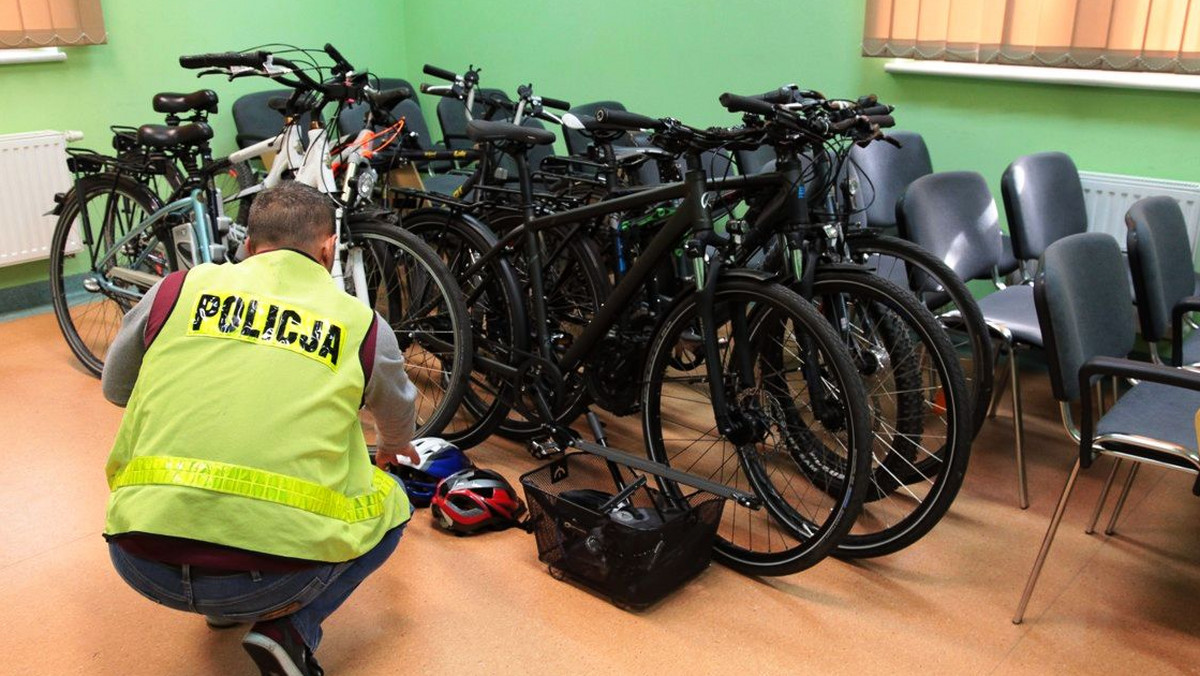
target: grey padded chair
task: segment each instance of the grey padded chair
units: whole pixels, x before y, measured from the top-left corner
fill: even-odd
[[[366,109],[365,104],[359,103],[344,108],[338,117],[338,124],[339,132],[344,135],[357,133],[362,130]],[[432,142],[429,138],[428,128],[423,117],[419,121],[411,119],[411,115],[406,113],[414,108],[419,114],[420,110],[419,102],[415,97],[410,99],[411,105],[405,108],[405,113],[400,112],[401,107],[405,102],[401,102],[392,109],[392,113],[398,117],[404,116],[406,120],[405,127],[421,136],[419,129],[424,131],[422,142],[422,149],[432,149]],[[418,91],[409,81],[398,78],[379,78],[377,89],[381,91],[400,87],[404,87],[414,92]]]
[[[1001,179],[1001,189],[1016,259],[1023,262],[1039,259],[1048,245],[1064,237],[1087,231],[1087,218],[1083,192],[1077,169],[1069,156],[1060,152],[1044,152],[1019,157],[1006,168]]]
[[[769,146],[763,146],[753,150],[741,149],[734,151],[734,157],[740,175],[752,175],[769,171],[768,166],[773,167],[776,156],[774,150]]]
[[[436,116],[442,132],[442,143],[451,150],[471,149],[474,145],[467,134],[467,126],[468,122],[465,115],[465,103],[451,97],[443,97],[438,102],[436,109]],[[511,100],[509,96],[500,89],[488,88],[480,88],[477,93],[481,96],[486,95],[498,97],[507,100]],[[485,106],[477,100],[472,107],[472,119],[484,119]],[[491,119],[497,121],[504,121],[508,119],[505,111],[501,110],[495,113]]]
[[[571,129],[564,126],[563,135],[567,150],[570,155],[584,155],[591,142],[588,136],[576,129]],[[626,107],[622,103],[615,101],[597,101],[571,107],[568,112],[572,114],[593,117],[598,110],[603,109],[622,111],[627,111]],[[614,140],[613,146],[634,145],[631,143],[622,143]]]
[[[279,89],[248,94],[238,98],[232,106],[232,114],[236,130],[235,142],[239,148],[244,148],[279,134],[283,128],[283,116],[277,111],[269,107],[268,103],[272,98],[281,97],[286,98],[292,95],[293,89]],[[312,113],[305,113],[301,118],[300,124],[302,129],[308,129],[312,118]],[[302,134],[302,143],[307,143],[307,136]]]
[[[859,186],[858,203],[865,207],[866,224],[871,228],[896,229],[896,203],[915,179],[934,173],[928,146],[920,134],[909,131],[893,131],[887,135],[901,144],[899,148],[887,143],[872,143],[865,147],[853,146],[849,154],[849,169],[857,180]],[[984,276],[971,279],[998,279],[1017,270],[1020,263],[1012,256],[1012,245],[1008,235],[1002,233],[1001,240],[1002,249],[994,270],[985,271]]]
[[[446,97],[439,100],[436,111],[439,124],[443,134],[442,144],[453,150],[470,149],[476,144],[468,137],[464,103],[456,99]],[[554,154],[551,146],[534,146],[528,153],[530,172],[536,172],[545,158]],[[500,156],[498,165],[506,170],[511,178],[516,176],[516,164],[507,156]],[[480,88],[478,91],[481,96],[492,96],[507,100],[512,100],[503,90],[492,88]],[[473,119],[484,120],[487,107],[477,99],[472,108]],[[525,117],[520,126],[536,129],[545,130],[545,126],[539,119]],[[505,110],[496,110],[491,118],[485,118],[491,121],[511,121]]]
[[[1185,313],[1200,310],[1200,299],[1195,296],[1195,274],[1186,222],[1178,202],[1171,197],[1157,196],[1143,199],[1134,204],[1126,214],[1127,248],[1143,337],[1148,344],[1152,360],[1160,363],[1159,342],[1171,340],[1172,361],[1175,365],[1200,363],[1200,331],[1193,331],[1186,341],[1182,338]]]
[[[1200,373],[1126,359],[1135,342],[1133,308],[1123,259],[1115,239],[1099,232],[1067,236],[1047,246],[1034,284],[1038,316],[1046,341],[1052,391],[1059,403],[1067,430],[1079,445],[1079,454],[1068,477],[1013,618],[1013,623],[1021,623],[1080,470],[1089,468],[1100,455],[1126,460],[1200,474],[1195,422],[1200,403]],[[1093,384],[1103,378],[1135,378],[1139,382],[1122,396],[1097,420],[1093,420]],[[1081,402],[1081,425],[1077,429],[1071,415],[1071,403]],[[1193,494],[1200,495],[1200,479],[1193,486]]]
[[[895,209],[897,223],[901,236],[923,247],[942,260],[963,280],[985,278],[1000,261],[1002,247],[997,208],[984,178],[976,172],[945,172],[919,177],[907,187]],[[1003,354],[1007,354],[1012,385],[1013,421],[1021,509],[1029,507],[1025,471],[1023,429],[1017,348],[1042,348],[1042,336],[1033,302],[1032,288],[1025,284],[1004,287],[978,300],[979,308],[993,336],[1001,342]],[[1001,396],[1004,385],[998,385],[996,396]]]
[[[886,143],[873,143],[865,147],[855,146],[850,150],[849,159],[858,175],[860,203],[865,206],[867,224],[871,227],[893,229],[897,226],[896,205],[908,186],[918,178],[934,173],[928,149],[921,135],[910,131],[893,131],[888,134],[902,145],[899,149]]]

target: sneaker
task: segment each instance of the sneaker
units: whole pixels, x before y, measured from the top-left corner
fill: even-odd
[[[233,628],[239,626],[242,622],[227,619],[215,616],[205,616],[205,618],[207,625],[210,629],[219,630]]]
[[[323,676],[324,673],[290,621],[286,617],[275,620],[256,623],[242,641],[243,647],[260,669],[261,676]]]

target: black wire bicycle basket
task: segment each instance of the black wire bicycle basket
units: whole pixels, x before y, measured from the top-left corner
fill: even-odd
[[[646,480],[629,468],[586,453],[571,453],[521,476],[540,559],[556,578],[569,580],[604,597],[620,608],[639,610],[654,604],[707,568],[725,499],[701,490],[674,498],[646,485]]]

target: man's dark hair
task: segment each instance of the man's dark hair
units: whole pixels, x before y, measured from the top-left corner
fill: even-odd
[[[265,245],[300,248],[306,250],[334,233],[334,206],[329,197],[312,187],[296,181],[287,180],[257,194],[252,201],[247,223],[248,238],[258,246]]]

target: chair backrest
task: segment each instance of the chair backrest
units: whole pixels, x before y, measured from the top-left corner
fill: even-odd
[[[1078,373],[1082,366],[1095,357],[1126,357],[1133,347],[1136,339],[1132,303],[1124,259],[1114,238],[1104,233],[1082,233],[1063,238],[1048,245],[1041,260],[1034,288],[1035,303],[1048,360],[1053,395],[1060,401],[1073,401],[1080,397]]]
[[[1169,337],[1172,309],[1180,300],[1194,294],[1195,276],[1187,227],[1181,208],[1175,199],[1165,196],[1156,196],[1139,200],[1126,213],[1127,237],[1127,248],[1143,335],[1147,341],[1159,341]]]
[[[563,126],[563,135],[568,153],[572,155],[584,155],[591,140],[580,131]],[[628,110],[622,103],[615,101],[597,101],[572,107],[568,112],[578,115],[594,116],[597,110],[604,109],[623,111]],[[618,142],[613,145],[620,145]]]
[[[416,134],[418,143],[421,149],[430,150],[434,148],[430,132],[419,105],[414,99],[402,101],[394,106],[391,112],[397,118],[403,117],[405,121],[404,130]],[[360,106],[354,106],[345,108],[339,116],[339,129],[342,134],[349,134],[356,133],[362,129],[364,121],[364,112]]]
[[[896,204],[911,183],[919,178],[934,173],[928,149],[920,134],[907,131],[895,131],[888,134],[902,144],[900,148],[884,142],[871,143],[866,147],[854,146],[849,153],[852,170],[856,173],[859,184],[859,203],[865,207],[866,224],[871,227],[889,228],[897,226]]]
[[[966,280],[988,275],[999,259],[1002,249],[997,207],[983,176],[975,172],[944,172],[919,177],[909,185],[895,206],[896,216],[901,236],[925,248],[948,265],[961,279]]]
[[[268,107],[268,100],[277,97],[290,97],[294,91],[290,89],[279,89],[248,94],[238,98],[232,106],[232,114],[236,130],[236,142],[239,148],[244,148],[266,139],[276,136],[283,128],[283,116],[277,111]],[[300,124],[302,129],[308,129],[312,118],[311,113],[305,113],[301,118]],[[307,136],[302,134],[302,142],[307,143]]]
[[[1008,166],[1002,176],[1001,187],[1015,257],[1019,260],[1032,260],[1040,257],[1048,245],[1064,237],[1087,231],[1087,217],[1082,187],[1076,167],[1070,157],[1060,152],[1044,152],[1020,157]]]
[[[466,135],[467,120],[465,114],[465,104],[457,99],[443,97],[439,101],[436,108],[437,119],[442,132],[443,141],[447,148],[454,150],[467,149],[473,147],[474,143]],[[485,106],[477,101],[472,108],[472,116],[477,119],[483,119],[485,112]],[[498,89],[480,88],[478,93],[496,95],[506,99],[509,98],[506,93]],[[506,111],[500,110],[491,119],[499,121],[503,121],[508,119]]]
[[[738,170],[741,175],[752,175],[769,171],[768,166],[773,168],[776,157],[775,151],[769,146],[762,146],[753,150],[741,149],[734,151],[734,156]]]

